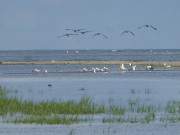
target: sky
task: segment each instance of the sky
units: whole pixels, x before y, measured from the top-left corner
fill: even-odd
[[[21,50],[44,49],[60,50],[63,49],[180,49],[180,0],[0,0],[0,50]],[[92,31],[84,35],[77,35],[67,38],[56,38],[71,31],[64,30],[69,28],[76,29],[81,28]],[[139,26],[145,25],[146,23],[157,27],[157,31],[150,29],[138,29]],[[106,39],[100,36],[94,37],[93,34],[97,32],[104,33],[109,37]],[[124,30],[130,30],[134,32],[136,36],[132,36],[127,34],[121,35]]]

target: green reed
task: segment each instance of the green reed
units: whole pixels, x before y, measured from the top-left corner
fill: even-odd
[[[69,124],[78,123],[79,121],[78,116],[71,116],[66,115],[62,116],[53,116],[49,117],[45,116],[32,116],[20,119],[16,119],[12,122],[16,123],[31,124],[51,124],[49,125],[54,124],[52,125],[57,124]]]
[[[153,105],[147,105],[140,103],[140,101],[136,99],[130,99],[127,106],[120,106],[111,104],[108,106],[94,103],[91,98],[87,96],[83,97],[78,101],[71,100],[69,101],[45,101],[39,102],[25,101],[15,97],[11,97],[11,98],[7,96],[7,89],[0,87],[0,117],[4,117],[11,116],[12,119],[7,118],[7,122],[22,123],[26,123],[49,124],[70,124],[84,121],[84,122],[88,121],[87,117],[90,115],[104,114],[108,116],[101,119],[103,123],[111,123],[115,122],[122,123],[150,123],[156,119],[156,114],[159,111],[157,107]],[[173,102],[168,102],[165,108],[162,108],[162,111],[167,115],[163,115],[160,119],[161,122],[180,122],[180,101],[171,101]],[[16,118],[16,114],[22,115],[22,117]],[[82,120],[82,115],[88,116]]]
[[[92,102],[89,97],[83,97],[79,102],[73,101],[69,101],[55,102],[51,101],[36,103],[29,101],[23,101],[16,98],[0,98],[0,115],[5,115],[9,113],[20,113],[30,115],[41,115],[60,114],[90,114],[105,113],[105,109],[104,105],[99,105],[92,103]]]

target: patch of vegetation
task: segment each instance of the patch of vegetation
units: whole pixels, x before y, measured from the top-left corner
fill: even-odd
[[[9,113],[22,113],[28,115],[42,115],[61,114],[79,114],[77,115],[84,114],[90,114],[105,113],[105,109],[104,105],[97,105],[93,103],[92,102],[89,97],[83,97],[79,102],[71,101],[53,102],[46,102],[34,103],[30,101],[22,101],[16,98],[11,98],[11,99],[3,97],[4,98],[0,98],[0,115],[5,115]]]
[[[127,109],[120,106],[116,106],[114,105],[110,107],[110,110],[111,114],[116,115],[124,115],[126,111],[126,110]]]
[[[7,94],[7,91],[5,90],[6,89],[0,86],[0,98],[5,98]]]
[[[155,120],[155,113],[153,112],[151,112],[147,114],[144,118],[144,122],[146,123],[150,123],[150,122]]]
[[[53,116],[49,117],[45,116],[32,116],[21,119],[16,119],[13,121],[12,122],[16,123],[31,124],[47,124],[51,125],[54,124],[52,125],[57,124],[71,124],[79,122],[78,116],[70,116],[64,115],[63,117],[57,116]]]
[[[108,117],[106,118],[105,116],[102,120],[103,123],[123,123],[124,121],[122,117],[110,117],[112,118]]]
[[[172,102],[168,102],[168,104],[166,106],[165,111],[169,113],[180,113],[180,101],[170,101]]]
[[[90,97],[83,97],[78,101],[61,101],[57,102],[53,101],[49,101],[39,102],[35,103],[31,101],[24,101],[17,98],[9,98],[7,95],[7,89],[0,87],[0,116],[8,119],[2,120],[4,121],[18,123],[22,123],[27,124],[25,123],[48,124],[69,124],[81,122],[87,122],[93,120],[93,116],[98,114],[103,115],[102,120],[103,123],[150,123],[156,119],[156,113],[158,113],[158,108],[152,105],[148,105],[142,104],[136,99],[132,99],[128,101],[128,105],[124,107],[111,104],[108,106],[97,104],[94,103]],[[165,108],[162,108],[164,113],[160,118],[160,122],[180,122],[180,101],[172,101],[167,104]],[[17,114],[20,115],[20,117],[16,117]]]
[[[152,113],[157,110],[156,109],[154,106],[150,105],[138,105],[137,108],[137,113]]]

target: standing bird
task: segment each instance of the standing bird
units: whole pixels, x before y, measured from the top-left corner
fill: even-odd
[[[152,25],[149,25],[148,24],[138,27],[138,29],[146,28],[150,28],[157,31],[157,28]]]
[[[67,37],[68,38],[75,35],[80,35],[78,34],[66,33],[66,34],[59,36],[56,37],[58,38]]]
[[[98,33],[100,32],[93,34],[93,37],[101,36],[106,39],[108,39],[108,36],[102,33]]]
[[[131,31],[127,30],[126,30],[122,32],[121,35],[128,34],[133,35],[131,36],[135,36],[135,33]]]
[[[136,65],[133,65],[132,68],[133,71],[137,70],[136,69]]]
[[[146,70],[151,71],[155,70],[153,69],[155,68],[151,65],[147,65],[146,68]]]
[[[126,71],[127,69],[124,64],[121,64],[120,68],[122,71]]]

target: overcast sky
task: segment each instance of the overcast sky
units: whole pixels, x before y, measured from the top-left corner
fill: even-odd
[[[154,49],[159,48],[164,49],[169,48],[180,49],[180,0],[0,0],[0,50],[16,50],[21,49],[25,50],[30,49]],[[58,35],[62,35],[66,33],[66,28],[83,28],[94,32],[83,35],[74,36],[69,38],[57,38]],[[137,27],[145,24],[151,24],[158,28],[158,32],[150,29],[144,29],[138,30]],[[95,37],[91,36],[96,32],[101,32],[105,34],[110,38],[104,39],[101,37]],[[133,37],[128,34],[121,36],[121,32],[125,30],[131,30],[137,34]]]

